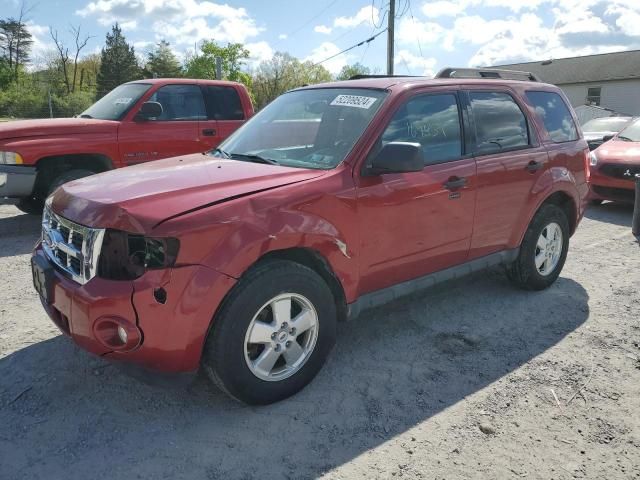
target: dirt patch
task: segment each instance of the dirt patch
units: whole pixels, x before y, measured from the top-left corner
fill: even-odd
[[[118,368],[75,347],[47,319],[32,288],[28,255],[39,234],[39,221],[7,206],[0,207],[0,448],[0,479],[70,479],[147,478],[151,479],[358,478],[537,478],[640,479],[640,329],[637,312],[640,306],[640,250],[630,233],[631,210],[609,203],[590,211],[574,237],[565,270],[554,287],[539,293],[514,290],[499,270],[456,281],[365,314],[355,322],[340,326],[339,341],[326,367],[309,387],[291,399],[269,407],[247,408],[231,401],[202,378],[187,388],[148,385],[123,374]]]

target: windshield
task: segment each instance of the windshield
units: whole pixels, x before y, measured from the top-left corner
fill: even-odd
[[[319,88],[289,92],[280,96],[257,114],[223,143],[212,154],[216,156],[227,157],[245,161],[256,161],[300,168],[331,169],[341,163],[356,143],[380,107],[387,93],[379,90],[355,88]]]
[[[624,141],[640,142],[640,118],[631,124],[619,133],[617,138]]]
[[[124,84],[117,87],[95,103],[81,114],[79,116],[83,118],[92,118],[104,120],[120,120],[129,110],[151,86],[150,84],[138,83],[133,83],[129,84]]]
[[[604,118],[599,118],[591,120],[585,123],[582,128],[584,132],[598,132],[602,131],[611,132],[618,132],[628,124],[631,119],[627,117],[606,117]]]

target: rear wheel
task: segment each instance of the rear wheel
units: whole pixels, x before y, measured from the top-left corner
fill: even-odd
[[[569,225],[566,215],[562,209],[552,204],[542,205],[532,220],[523,239],[518,257],[508,268],[508,275],[512,282],[521,288],[532,290],[541,290],[550,286],[559,276],[566,259],[569,242]]]
[[[335,342],[336,332],[336,316],[335,301],[329,287],[319,275],[305,266],[292,262],[279,260],[266,262],[253,269],[240,280],[214,320],[214,324],[206,342],[202,365],[210,378],[223,390],[236,399],[249,404],[268,404],[291,396],[306,386],[320,370]]]

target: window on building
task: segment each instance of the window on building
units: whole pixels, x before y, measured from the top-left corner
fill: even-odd
[[[601,98],[601,87],[592,87],[587,89],[586,105],[587,104],[599,106],[600,106]]]

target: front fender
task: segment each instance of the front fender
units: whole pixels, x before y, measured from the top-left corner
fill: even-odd
[[[569,197],[573,201],[577,214],[577,218],[571,219],[577,226],[577,221],[582,215],[584,207],[584,203],[576,186],[576,180],[571,171],[564,167],[553,167],[543,172],[537,180],[531,189],[529,199],[524,205],[520,213],[518,222],[509,243],[509,248],[515,248],[520,245],[532,218],[546,200],[552,195],[557,192],[561,192]]]

